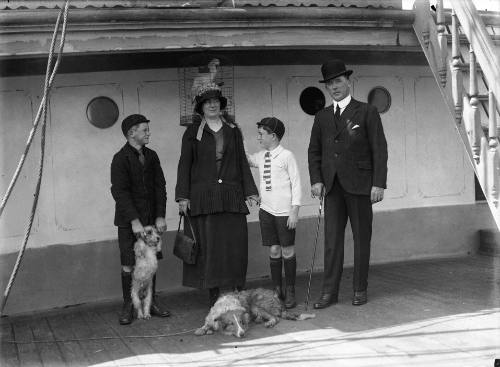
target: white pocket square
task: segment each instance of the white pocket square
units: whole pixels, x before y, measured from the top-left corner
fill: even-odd
[[[358,124],[357,124],[353,126],[352,129],[353,130],[360,127],[359,126]]]

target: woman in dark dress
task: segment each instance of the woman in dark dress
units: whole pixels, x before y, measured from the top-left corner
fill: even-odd
[[[181,153],[178,166],[176,190],[176,200],[179,204],[179,212],[189,213],[199,248],[197,259],[195,265],[183,264],[183,286],[208,289],[211,305],[215,302],[222,287],[242,288],[245,283],[248,259],[248,236],[246,216],[249,212],[245,200],[251,205],[252,201],[258,204],[258,191],[254,182],[244,150],[241,132],[234,122],[222,116],[221,111],[227,106],[227,101],[216,84],[211,83],[200,88],[197,93],[195,110],[202,118],[188,127],[183,135]]]

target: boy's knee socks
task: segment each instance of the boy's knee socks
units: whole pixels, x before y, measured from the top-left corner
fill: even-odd
[[[282,285],[282,259],[281,257],[277,258],[274,258],[270,257],[270,265],[271,275],[272,281],[274,286],[281,287]]]
[[[283,259],[284,264],[285,276],[286,286],[293,286],[295,285],[296,275],[296,257],[294,254],[292,257]]]
[[[122,294],[124,302],[132,302],[131,297],[132,276],[131,272],[126,272],[122,270],[121,275],[122,290]]]

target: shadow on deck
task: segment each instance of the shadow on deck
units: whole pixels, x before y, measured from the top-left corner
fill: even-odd
[[[464,258],[400,263],[372,266],[370,272],[369,303],[358,308],[351,305],[351,269],[345,269],[339,304],[316,312],[316,319],[297,322],[283,320],[274,328],[268,329],[261,325],[253,325],[243,340],[221,334],[199,337],[193,336],[193,329],[201,326],[208,309],[207,293],[193,290],[174,294],[161,294],[161,300],[172,311],[172,316],[164,319],[156,318],[146,321],[136,321],[128,326],[120,326],[117,321],[120,303],[98,303],[1,319],[1,366],[140,366],[345,366],[494,366],[494,358],[500,358],[500,258],[480,256],[473,256]],[[303,273],[297,280],[298,301],[305,300],[308,276]],[[312,301],[318,296],[321,283],[321,274],[313,274]],[[270,286],[269,280],[249,282],[248,287]],[[304,311],[303,301],[297,309]]]

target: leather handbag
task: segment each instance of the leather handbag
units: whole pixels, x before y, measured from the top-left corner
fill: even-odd
[[[175,239],[174,245],[173,254],[187,264],[195,264],[198,251],[198,247],[191,222],[189,217],[186,213],[186,215],[180,215],[179,222],[178,230]],[[192,237],[188,236],[185,232],[185,228],[186,220],[188,224],[191,231]],[[181,230],[181,223],[184,216],[184,230]]]

